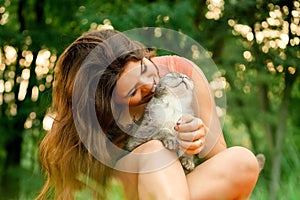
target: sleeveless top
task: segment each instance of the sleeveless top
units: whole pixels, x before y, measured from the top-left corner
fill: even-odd
[[[177,72],[185,74],[191,78],[193,67],[189,60],[186,59],[182,57],[176,56],[175,55],[171,56],[167,55],[169,56],[164,56],[154,57],[150,59],[156,64],[157,68],[158,66],[159,73],[161,77],[168,73],[173,72]]]

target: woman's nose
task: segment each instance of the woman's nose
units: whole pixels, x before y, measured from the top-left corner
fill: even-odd
[[[151,91],[152,92],[153,87],[153,83],[150,83],[146,84],[142,84],[140,87],[141,91],[143,95],[144,97],[144,95],[148,95]]]
[[[141,86],[146,85],[152,85],[153,83],[153,78],[151,77],[145,76],[141,76],[139,81]]]
[[[149,75],[144,74],[140,76],[139,80],[141,84],[148,84],[153,82],[153,77]]]
[[[154,82],[150,80],[152,79],[145,77],[140,77],[140,84],[139,82],[141,90],[143,91],[147,90],[152,87],[153,83]]]
[[[140,88],[143,94],[147,95],[148,94],[152,91],[154,83],[153,78],[149,76],[141,76],[140,79]]]

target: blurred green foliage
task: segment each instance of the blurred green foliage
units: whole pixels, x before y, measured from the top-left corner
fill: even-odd
[[[46,114],[51,103],[51,92],[54,65],[61,52],[77,37],[85,31],[105,26],[111,26],[120,31],[143,27],[161,27],[179,31],[194,39],[208,51],[219,68],[226,92],[227,106],[225,121],[223,130],[229,145],[242,145],[248,147],[255,153],[264,153],[268,159],[251,199],[299,199],[300,193],[296,186],[299,182],[300,164],[299,158],[300,146],[300,120],[299,116],[300,84],[299,74],[300,66],[299,29],[300,1],[270,0],[232,0],[224,2],[223,0],[195,0],[173,1],[154,0],[126,1],[116,0],[110,1],[38,0],[0,0],[0,161],[1,199],[33,199],[44,182],[37,157],[38,143],[45,133]],[[86,194],[84,190],[77,198],[84,198]],[[117,185],[112,190],[120,191]],[[123,198],[117,195],[115,199]]]

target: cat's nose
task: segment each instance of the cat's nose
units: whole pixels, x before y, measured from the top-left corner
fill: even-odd
[[[186,78],[188,79],[188,76],[184,74],[181,74],[180,77],[181,78],[183,79]]]
[[[150,92],[153,88],[153,86],[155,83],[153,79],[153,77],[145,76],[141,76],[139,79],[139,84],[142,90],[147,93],[148,92]]]
[[[188,90],[189,88],[192,89],[194,87],[192,82],[191,82],[189,77],[187,75],[183,74],[180,75],[180,76],[182,80],[182,82],[184,82]]]

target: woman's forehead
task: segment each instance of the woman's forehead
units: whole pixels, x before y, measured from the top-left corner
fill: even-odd
[[[129,61],[125,64],[124,69],[121,75],[122,76],[124,74],[129,73],[133,73],[137,70],[140,69],[141,64],[141,60],[132,60],[130,61]]]

